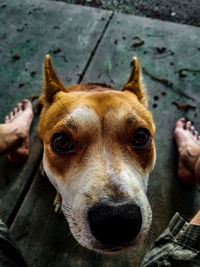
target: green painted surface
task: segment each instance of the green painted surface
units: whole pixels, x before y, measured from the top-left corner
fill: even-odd
[[[143,77],[149,98],[149,107],[153,114],[157,130],[155,136],[157,152],[157,162],[154,170],[150,176],[149,189],[149,195],[153,210],[153,223],[149,238],[149,241],[153,239],[164,229],[174,212],[179,211],[188,216],[192,216],[199,206],[200,200],[199,186],[191,187],[184,187],[177,179],[176,173],[177,163],[177,151],[175,142],[173,139],[173,133],[176,121],[181,117],[186,117],[193,121],[198,130],[200,127],[199,113],[200,93],[200,30],[199,28],[142,18],[119,14],[115,14],[112,19],[97,52],[94,57],[85,77],[84,82],[88,81],[107,82],[117,89],[121,88],[127,80],[131,69],[130,63],[133,56],[137,56],[139,58],[143,72]],[[190,104],[197,108],[186,111],[178,110],[172,101],[177,101],[182,104]],[[158,81],[158,79],[167,79],[173,86],[167,86]],[[186,77],[180,77],[179,72],[182,68],[190,71],[185,71]],[[133,252],[133,259],[138,258],[142,251]],[[134,45],[144,40],[144,44],[140,46]]]
[[[40,95],[43,81],[42,76],[42,68],[44,59],[46,54],[51,54],[53,61],[62,80],[67,84],[71,84],[77,82],[98,40],[112,12],[106,11],[99,13],[97,9],[80,8],[62,3],[35,1],[17,1],[7,0],[4,8],[0,6],[0,19],[1,23],[0,32],[0,94],[0,123],[4,122],[4,116],[10,112],[20,100],[35,95]],[[0,159],[0,191],[1,213],[4,220],[9,223],[9,218],[21,195],[26,183],[34,174],[41,156],[41,146],[36,137],[36,129],[38,117],[37,115],[31,128],[31,154],[26,164],[17,166],[8,162],[6,155]]]
[[[94,82],[107,82],[117,89],[121,88],[129,76],[131,59],[134,55],[138,56],[144,70],[144,81],[148,89],[150,108],[153,112],[157,128],[156,138],[157,152],[157,164],[150,178],[149,193],[154,212],[154,221],[151,233],[151,238],[156,236],[165,226],[173,213],[177,210],[183,211],[187,214],[192,214],[199,204],[198,187],[186,189],[177,181],[176,174],[177,152],[172,136],[175,123],[179,117],[186,116],[195,122],[196,127],[200,129],[199,114],[200,75],[199,71],[200,53],[200,32],[198,28],[124,15],[115,14],[110,23],[86,73],[84,80]],[[1,68],[0,93],[1,119],[20,99],[40,92],[42,83],[42,64],[44,56],[48,51],[60,48],[60,52],[53,54],[54,67],[65,84],[77,83],[78,75],[83,70],[91,53],[109,18],[110,13],[98,10],[66,5],[62,3],[35,1],[33,5],[23,0],[23,8],[8,1],[7,6],[8,10],[0,11],[0,18],[4,26],[1,30],[0,38],[4,38],[7,43],[3,43],[0,55],[2,62]],[[78,245],[69,232],[64,216],[56,217],[53,211],[52,204],[55,192],[48,180],[36,174],[34,181],[22,205],[12,226],[12,232],[19,245],[31,266],[138,266],[143,254],[143,249],[121,253],[117,256],[103,256],[86,250]],[[18,197],[29,174],[28,170],[32,166],[31,176],[33,176],[34,168],[41,151],[34,133],[36,126],[32,126],[33,144],[37,155],[30,157],[29,162],[22,167],[15,167],[7,162],[6,157],[1,160],[1,172],[9,171],[13,174],[9,185],[1,184],[0,193],[3,198],[4,217],[7,218],[16,201],[12,194],[11,188],[15,188]],[[197,109],[186,112],[178,110],[172,101],[194,105]],[[167,79],[174,84],[170,88],[155,80],[154,77]],[[180,77],[178,71],[184,67],[197,72],[186,71],[186,77]],[[12,58],[13,53],[19,53],[20,59],[14,62]],[[136,47],[131,46],[141,40],[145,41],[143,45]],[[23,47],[24,41],[33,40],[27,47]],[[23,33],[15,29],[24,27]],[[29,25],[29,29],[23,26],[25,22]],[[8,87],[6,97],[3,89]],[[34,76],[29,75],[33,71],[37,71]],[[7,186],[6,196],[2,194]],[[5,36],[9,27],[9,34]],[[83,39],[87,46],[82,44]],[[18,87],[23,82],[24,86]],[[157,107],[153,108],[156,103]]]
[[[46,54],[51,54],[54,63],[64,83],[71,85],[78,80],[101,33],[104,27],[111,14],[110,10],[99,12],[99,10],[91,8],[77,7],[60,3],[41,1],[20,0],[18,1],[7,0],[5,8],[0,7],[0,19],[1,23],[0,34],[1,47],[0,48],[0,57],[1,61],[0,68],[0,119],[3,123],[3,118],[10,110],[16,102],[21,100],[22,98],[40,94],[42,85],[42,68],[44,60]],[[19,60],[12,57],[16,55],[19,56]]]

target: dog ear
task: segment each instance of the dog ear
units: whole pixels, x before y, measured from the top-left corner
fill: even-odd
[[[132,62],[133,67],[130,75],[129,79],[122,89],[122,91],[128,90],[129,91],[135,94],[138,98],[140,102],[147,106],[147,96],[145,91],[146,91],[144,86],[142,83],[142,78],[140,65],[137,57],[133,57]]]
[[[43,96],[47,102],[51,102],[54,95],[59,91],[66,91],[66,90],[63,84],[59,79],[52,65],[51,59],[50,55],[46,55],[45,61],[44,64],[44,85],[43,92],[44,96]]]

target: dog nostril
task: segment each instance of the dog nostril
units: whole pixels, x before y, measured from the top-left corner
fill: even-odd
[[[142,223],[142,217],[140,207],[136,205],[134,201],[123,198],[125,199],[106,200],[102,200],[98,202],[88,210],[88,220],[91,232],[97,240],[104,244],[109,245],[121,245],[132,241],[136,238],[140,231]]]

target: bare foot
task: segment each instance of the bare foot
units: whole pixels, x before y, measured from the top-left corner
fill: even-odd
[[[178,176],[180,180],[186,184],[193,184],[200,180],[200,137],[194,127],[190,121],[186,121],[186,119],[182,118],[177,121],[176,126],[174,133],[174,135],[178,148],[179,155],[178,168]]]
[[[4,128],[8,130],[9,128],[11,133],[18,133],[18,135],[24,136],[20,140],[17,145],[13,146],[9,149],[8,157],[11,162],[16,163],[20,163],[24,162],[27,158],[29,154],[29,132],[30,128],[33,118],[33,114],[32,105],[30,101],[25,99],[20,103],[17,106],[9,115],[5,117],[5,124],[3,124]]]
[[[16,149],[23,141],[25,137],[25,133],[20,131],[17,129],[10,129],[9,126],[8,126],[4,124],[0,124],[0,155],[2,155],[8,152],[9,152],[10,149]]]

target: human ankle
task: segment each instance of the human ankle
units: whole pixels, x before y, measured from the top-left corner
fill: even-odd
[[[200,225],[200,209],[195,216],[191,219],[190,224],[199,225]]]
[[[200,181],[200,154],[199,154],[195,164],[194,170],[196,179],[199,183]]]

